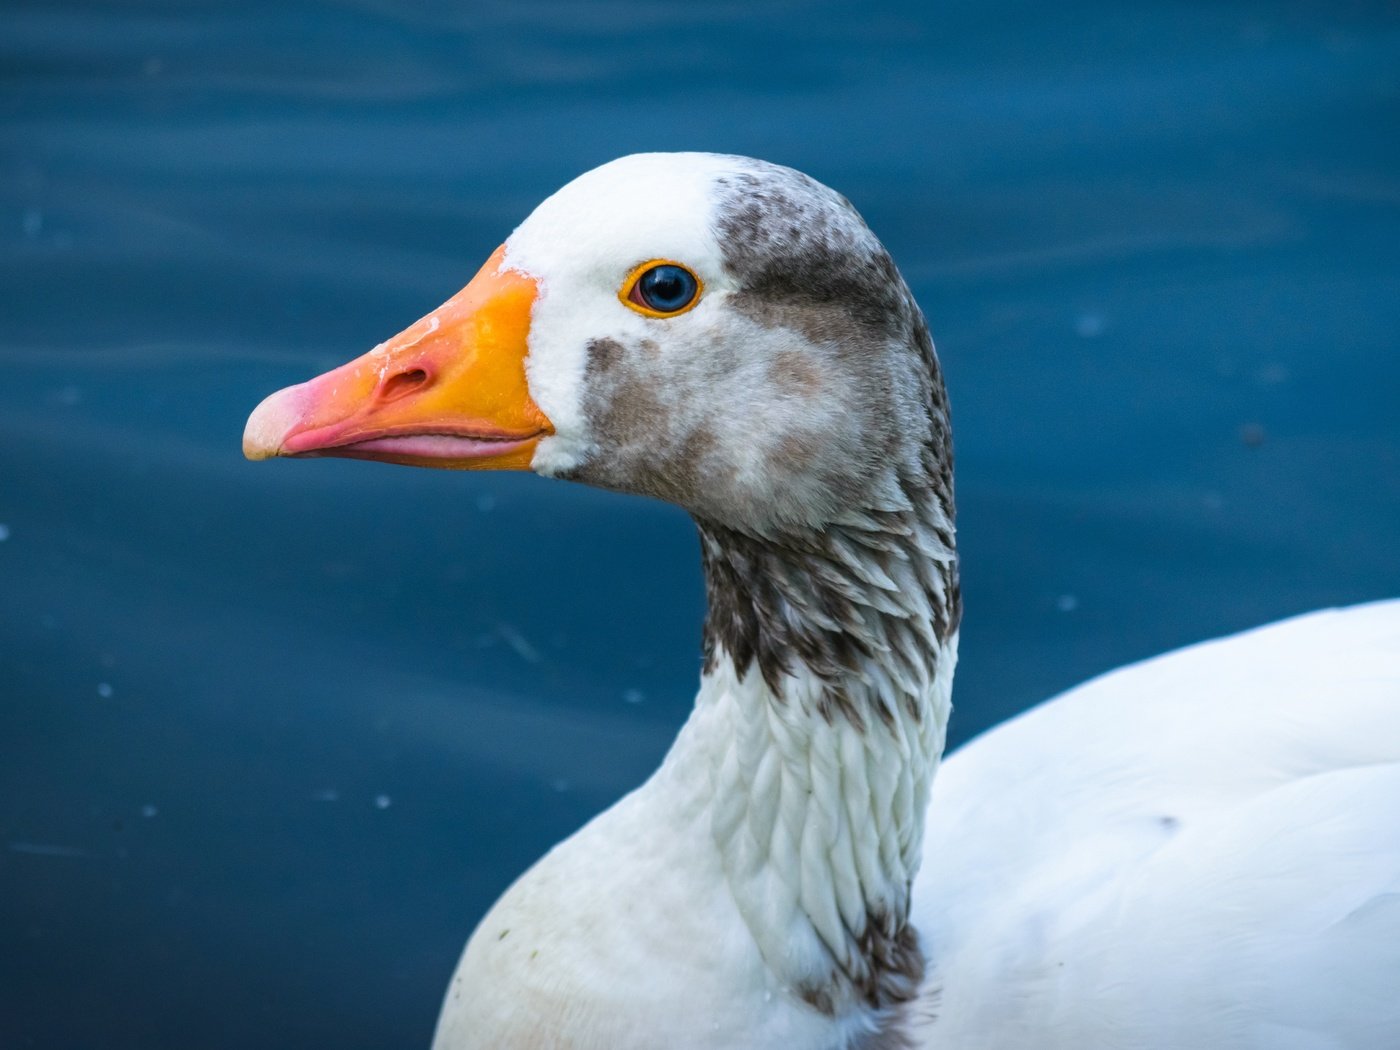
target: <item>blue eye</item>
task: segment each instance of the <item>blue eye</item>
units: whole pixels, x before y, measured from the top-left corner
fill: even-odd
[[[674,263],[660,263],[644,269],[633,282],[626,296],[627,301],[655,314],[672,315],[681,312],[694,303],[699,296],[700,284],[694,274],[684,267]]]

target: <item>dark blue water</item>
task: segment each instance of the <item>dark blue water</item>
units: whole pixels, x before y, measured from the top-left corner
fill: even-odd
[[[747,152],[803,168],[849,194],[888,243],[929,313],[953,392],[967,607],[954,729],[957,741],[1092,673],[1172,646],[1314,607],[1400,594],[1400,10],[1388,3],[635,4],[265,0],[141,3],[9,0],[0,11],[0,1019],[0,1047],[388,1048],[425,1045],[456,953],[487,904],[532,858],[649,773],[688,709],[698,670],[699,570],[690,524],[674,509],[526,476],[458,475],[332,461],[249,465],[238,454],[243,419],[263,394],[360,353],[455,292],[536,201],[581,170],[631,150],[684,148]]]

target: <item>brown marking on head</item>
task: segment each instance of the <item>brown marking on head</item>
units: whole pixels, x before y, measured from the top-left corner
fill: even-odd
[[[586,379],[591,382],[614,370],[622,361],[625,351],[621,343],[614,339],[591,339],[587,345]]]
[[[672,469],[679,483],[689,489],[703,483],[707,461],[720,442],[714,428],[703,423],[690,429],[678,443],[673,455],[669,457]]]
[[[811,355],[795,350],[788,350],[777,354],[768,375],[770,379],[777,387],[800,397],[814,397],[819,395],[824,385],[824,376],[821,368]]]
[[[768,459],[774,470],[799,473],[809,469],[819,453],[809,436],[796,433],[783,434]]]
[[[727,475],[719,460],[720,440],[704,403],[689,403],[679,412],[676,378],[661,359],[660,346],[654,339],[642,339],[633,344],[614,339],[594,339],[587,346],[584,406],[599,451],[569,476],[599,486],[653,496],[687,508],[695,508],[697,497]]]
[[[899,337],[906,312],[903,282],[889,255],[845,198],[800,172],[774,165],[756,163],[721,180],[722,200],[718,221],[726,262],[742,288],[734,298],[735,306],[760,324],[794,328],[813,342],[858,342]]]

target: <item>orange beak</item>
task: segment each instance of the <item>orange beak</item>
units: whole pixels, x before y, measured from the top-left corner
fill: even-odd
[[[274,393],[258,406],[248,420],[242,447],[247,458],[334,456],[457,469],[528,469],[538,440],[554,431],[551,423],[530,397],[524,368],[531,312],[538,290],[535,280],[502,268],[504,246],[496,251],[469,284],[440,308],[364,356],[312,380]]]

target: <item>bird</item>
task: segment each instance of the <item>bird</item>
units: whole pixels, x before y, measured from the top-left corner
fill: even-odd
[[[459,294],[400,334],[326,375],[272,394],[250,415],[243,441],[249,459],[343,457],[452,469],[514,469],[668,501],[688,511],[698,530],[706,594],[701,678],[693,709],[654,775],[529,867],[479,922],[446,989],[434,1048],[893,1050],[1181,1050],[1381,1050],[1400,1047],[1400,600],[1318,611],[1117,669],[1045,702],[944,757],[962,615],[948,394],[926,320],[890,255],[846,197],[794,169],[756,159],[708,153],[649,153],[620,158],[579,176],[539,204]]]

